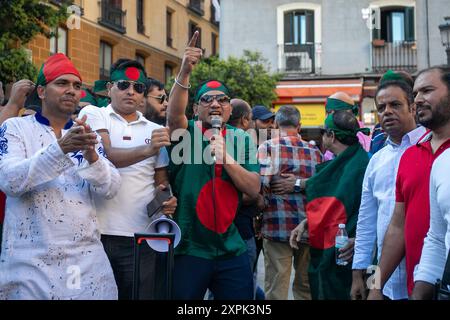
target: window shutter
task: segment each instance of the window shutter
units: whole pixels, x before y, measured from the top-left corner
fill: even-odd
[[[306,21],[306,42],[309,43],[314,43],[315,39],[314,38],[314,12],[312,11],[305,11]]]
[[[405,40],[408,41],[414,41],[415,39],[414,17],[414,7],[406,7],[405,10]]]
[[[284,43],[293,43],[293,31],[292,33],[293,27],[293,16],[294,12],[289,12],[284,14]]]

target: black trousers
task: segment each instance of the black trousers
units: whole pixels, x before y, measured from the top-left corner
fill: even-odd
[[[130,237],[102,235],[101,240],[112,267],[117,286],[118,286],[119,300],[131,300],[133,291],[134,254],[134,239]],[[158,253],[151,249],[145,241],[140,248],[140,271],[139,298],[145,300],[164,299],[165,295],[166,276],[165,265],[165,253]]]

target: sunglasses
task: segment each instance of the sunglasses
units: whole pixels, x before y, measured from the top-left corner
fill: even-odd
[[[203,95],[200,99],[199,101],[203,104],[205,105],[209,105],[210,104],[215,100],[221,105],[226,105],[230,103],[230,97],[224,94],[221,94],[217,95]]]
[[[131,86],[129,85],[133,84],[133,89],[139,94],[140,94],[144,93],[146,89],[146,85],[142,83],[138,82],[127,81],[125,80],[121,80],[114,83],[116,84],[118,89],[122,91],[126,90]]]
[[[159,100],[159,103],[162,104],[165,102],[163,101],[168,101],[168,98],[166,94],[165,94],[158,96],[148,95],[148,97],[151,97],[156,99]]]

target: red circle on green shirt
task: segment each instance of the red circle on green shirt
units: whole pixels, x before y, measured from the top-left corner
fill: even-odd
[[[197,199],[196,208],[197,216],[204,227],[219,234],[222,234],[226,232],[234,220],[238,206],[239,200],[237,190],[231,183],[219,178],[215,178],[215,188],[214,207],[213,204],[213,180],[208,181],[201,190]]]
[[[86,97],[87,95],[86,91],[84,90],[82,90],[81,93],[81,99]]]
[[[139,69],[138,69],[135,67],[130,67],[125,70],[125,75],[126,75],[128,79],[135,81],[139,79],[140,73]]]
[[[346,223],[347,219],[345,206],[340,200],[334,197],[320,197],[309,202],[306,207],[306,211],[308,222],[308,233],[310,246],[317,249],[327,249],[335,246],[335,239],[338,229],[338,225],[341,223]]]

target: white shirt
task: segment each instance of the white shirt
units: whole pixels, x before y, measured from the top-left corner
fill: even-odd
[[[362,190],[362,195],[357,225],[353,263],[353,269],[365,269],[372,264],[375,242],[377,239],[377,257],[380,258],[384,237],[391,219],[395,205],[395,182],[400,159],[406,149],[415,144],[426,131],[424,127],[419,127],[404,135],[400,145],[396,145],[388,138],[387,145],[375,154],[370,160],[365,173]],[[394,300],[408,298],[406,280],[406,270],[404,258],[400,264],[386,283],[383,290],[383,294]]]
[[[94,163],[90,165],[83,157],[81,152],[64,154],[58,144],[54,131],[48,124],[48,120],[38,115],[8,119],[0,129],[0,189],[7,195],[2,248],[0,260],[0,299],[117,299],[117,288],[111,267],[100,240],[92,194],[96,194],[103,197],[113,197],[117,191],[120,183],[120,176],[116,169],[102,156]],[[61,133],[65,136],[69,125]]]
[[[420,262],[414,273],[414,281],[424,281],[434,285],[437,279],[442,279],[443,272],[450,247],[450,149],[447,149],[434,161],[430,177],[430,227],[426,238],[425,239]]]
[[[116,196],[107,200],[102,198],[94,197],[98,213],[101,234],[132,237],[136,233],[143,233],[151,220],[147,214],[146,206],[154,197],[154,180],[155,168],[168,167],[169,161],[166,149],[162,148],[158,156],[151,157],[127,167],[118,169],[122,179],[122,184]],[[137,121],[128,122],[113,110],[112,106],[108,105],[105,109],[92,106],[87,106],[81,110],[79,117],[87,114],[87,122],[93,130],[107,129],[109,133],[112,148],[132,148],[146,145],[151,143],[152,131],[162,127],[148,120],[139,112]]]

